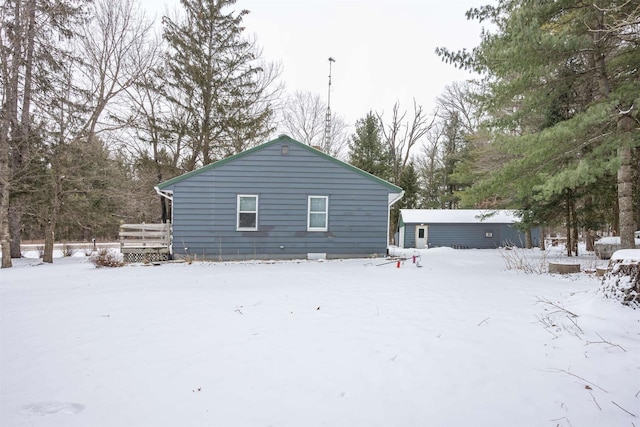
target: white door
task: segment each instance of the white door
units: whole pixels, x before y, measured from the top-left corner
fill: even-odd
[[[428,227],[423,225],[419,225],[421,226],[416,226],[416,246],[414,246],[418,249],[422,249],[427,247],[427,239],[428,235],[427,231]]]
[[[404,225],[400,227],[399,232],[398,242],[396,242],[397,246],[401,248],[404,248],[405,246],[405,227]]]

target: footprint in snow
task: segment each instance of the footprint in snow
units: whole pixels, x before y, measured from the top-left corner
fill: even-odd
[[[76,403],[66,402],[41,402],[37,403],[25,405],[20,407],[18,412],[24,415],[39,415],[41,416],[59,413],[69,415],[76,414],[84,410],[84,405]]]

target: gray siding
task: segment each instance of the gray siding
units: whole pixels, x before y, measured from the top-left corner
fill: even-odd
[[[484,224],[445,224],[440,223],[436,224],[425,224],[428,228],[427,243],[430,248],[437,247],[472,248],[485,249],[501,247],[507,245],[514,245],[522,248],[525,244],[525,235],[516,228],[515,225],[509,224],[488,223]],[[415,238],[416,224],[405,224],[405,235],[404,248],[415,248]],[[538,246],[540,239],[539,227],[532,230],[532,237],[534,246]],[[486,233],[492,233],[492,237],[486,237]]]
[[[294,258],[306,257],[307,253],[327,253],[328,257],[362,256],[386,253],[387,239],[388,195],[391,191],[379,183],[296,144],[289,144],[289,154],[281,154],[281,143],[276,143],[176,183],[170,187],[173,191],[173,252],[178,255],[188,254],[211,259]],[[258,195],[258,231],[236,231],[236,202],[238,194]],[[309,195],[328,196],[328,232],[307,232],[307,204]]]

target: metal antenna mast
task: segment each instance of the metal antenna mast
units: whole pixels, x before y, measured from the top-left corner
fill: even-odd
[[[323,145],[325,150],[329,149],[330,144],[331,134],[331,113],[330,104],[331,82],[331,72],[332,64],[336,60],[332,57],[328,57],[329,65],[329,72],[327,106],[325,121],[325,128]]]

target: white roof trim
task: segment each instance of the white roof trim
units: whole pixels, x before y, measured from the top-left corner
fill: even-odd
[[[410,223],[428,224],[429,223],[495,223],[510,224],[520,222],[520,218],[517,215],[516,211],[508,210],[487,210],[465,209],[401,209],[400,212],[402,220],[405,224]]]
[[[401,199],[404,195],[404,191],[403,191],[399,193],[389,193],[388,196],[388,206],[391,206]]]

